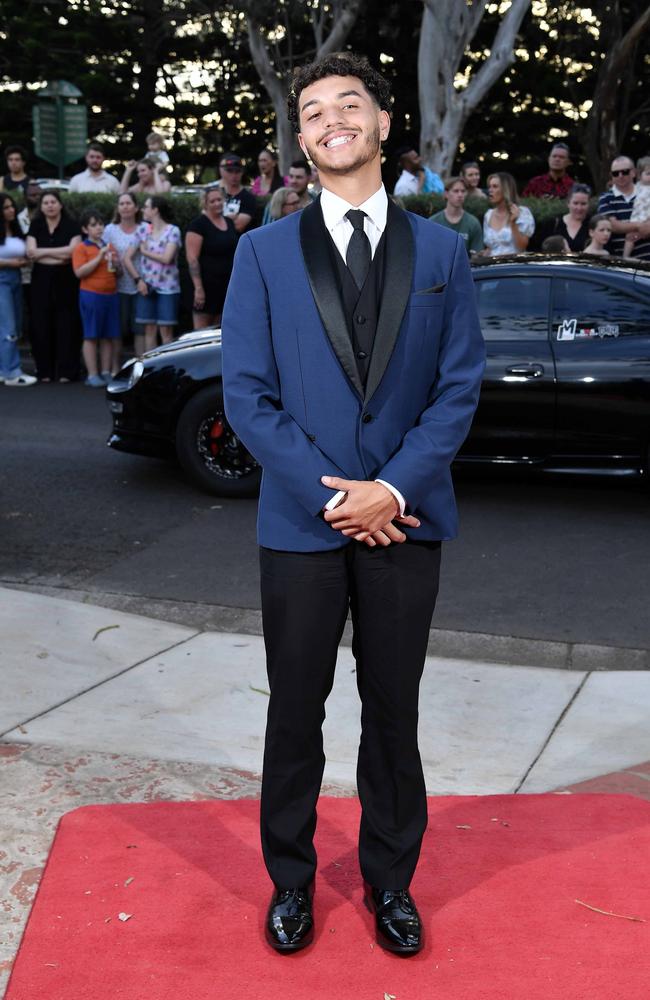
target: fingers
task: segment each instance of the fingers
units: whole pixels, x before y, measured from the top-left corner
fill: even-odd
[[[400,522],[400,524],[411,527],[416,528],[420,526],[420,522],[417,518],[412,515],[402,515],[393,519]]]
[[[332,489],[337,490],[348,491],[355,481],[349,481],[337,477],[323,476],[320,481],[326,486]]]

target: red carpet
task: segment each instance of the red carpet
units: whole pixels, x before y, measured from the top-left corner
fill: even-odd
[[[374,945],[371,915],[363,908],[356,855],[357,800],[321,799],[317,840],[320,860],[316,900],[317,939],[311,949],[292,956],[278,956],[263,943],[261,929],[270,888],[258,852],[258,802],[249,800],[84,807],[67,815],[61,822],[4,1000],[359,1000],[437,1000],[647,1000],[650,995],[650,804],[625,795],[523,795],[430,798],[430,823],[413,889],[429,935],[422,954],[406,959],[388,955]],[[602,914],[577,903],[575,899],[620,916]]]

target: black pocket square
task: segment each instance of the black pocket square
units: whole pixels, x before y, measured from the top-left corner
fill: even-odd
[[[415,294],[419,295],[438,294],[444,291],[446,287],[446,282],[432,287],[416,291]]]

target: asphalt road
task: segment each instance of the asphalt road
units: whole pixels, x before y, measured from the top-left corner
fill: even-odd
[[[0,388],[1,493],[0,582],[89,592],[134,595],[141,598],[259,609],[254,500],[225,500],[205,495],[188,485],[175,464],[115,453],[105,446],[110,424],[102,392],[77,385],[39,386],[27,389]],[[434,625],[441,629],[650,649],[649,579],[650,531],[650,495],[637,483],[474,473],[456,477],[462,536],[444,546],[441,590]]]

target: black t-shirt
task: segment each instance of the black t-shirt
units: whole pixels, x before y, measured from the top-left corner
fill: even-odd
[[[72,238],[81,234],[78,224],[68,215],[62,213],[58,224],[51,233],[44,215],[39,214],[32,221],[27,235],[34,237],[38,248],[58,248],[68,246]]]
[[[30,182],[30,178],[27,176],[19,181],[14,181],[9,173],[3,177],[3,188],[5,192],[8,192],[21,189],[24,195],[26,195],[27,187]]]
[[[589,218],[584,220],[575,236],[571,237],[562,216],[555,216],[540,223],[536,229],[535,236],[531,249],[541,250],[542,244],[547,237],[555,235],[562,236],[567,242],[571,252],[581,252],[590,241],[589,232]]]
[[[238,235],[231,219],[226,218],[227,230],[222,230],[212,223],[206,214],[202,214],[191,221],[187,228],[187,232],[192,232],[201,236],[203,241],[199,258],[199,263],[204,284],[219,277],[228,277],[232,271],[233,259],[238,239]]]
[[[224,212],[224,216],[233,217],[240,213],[246,214],[251,216],[251,220],[254,220],[257,212],[257,201],[255,196],[246,188],[242,188],[237,194],[233,195],[228,194],[223,187],[221,190],[225,199]]]

